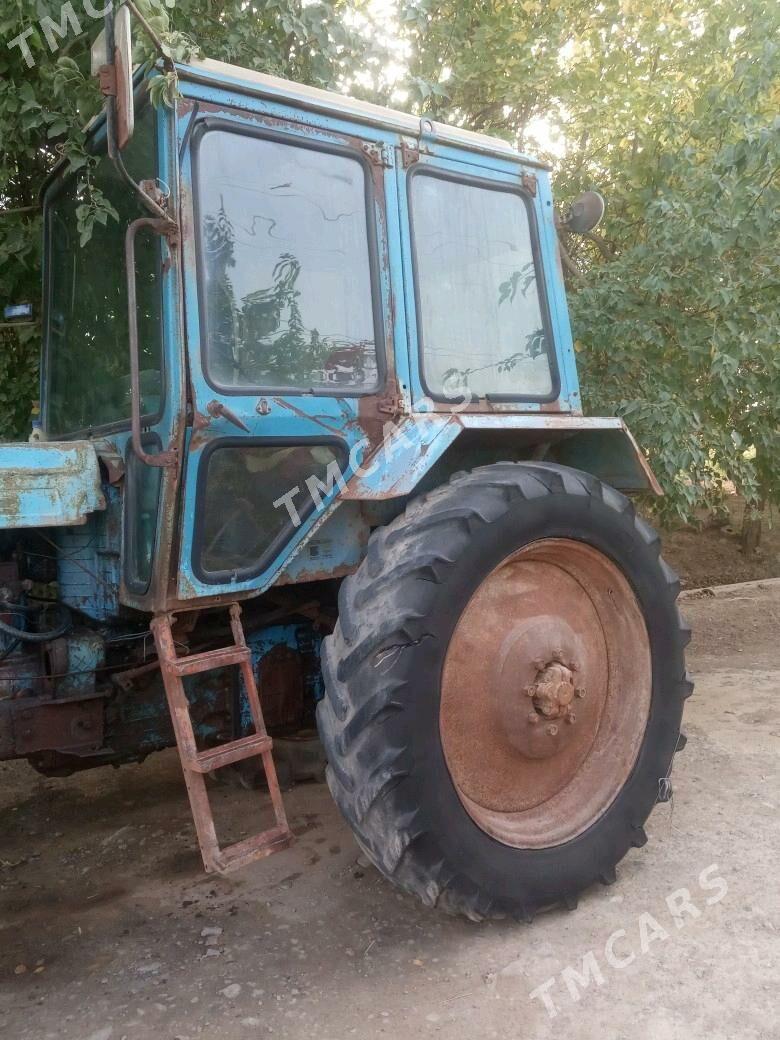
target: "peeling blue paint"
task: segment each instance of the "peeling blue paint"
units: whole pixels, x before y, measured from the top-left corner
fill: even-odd
[[[0,444],[0,528],[36,528],[84,524],[90,513],[106,507],[101,487],[98,459],[92,444],[87,441],[43,442]]]

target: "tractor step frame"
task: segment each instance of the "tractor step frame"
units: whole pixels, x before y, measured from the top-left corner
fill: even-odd
[[[177,655],[172,630],[174,614],[158,614],[151,623],[167,699],[201,853],[206,871],[226,874],[287,847],[293,839],[287,820],[272,755],[273,740],[267,734],[251,659],[240,618],[242,608],[234,602],[229,609],[234,645],[181,657]],[[220,848],[206,785],[205,773],[254,756],[261,756],[275,818],[274,826],[227,847]],[[254,733],[204,751],[198,750],[183,679],[188,676],[232,665],[240,669],[255,729]]]

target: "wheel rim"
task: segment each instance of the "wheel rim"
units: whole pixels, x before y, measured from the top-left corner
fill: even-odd
[[[478,586],[457,623],[443,665],[439,728],[447,766],[463,806],[482,831],[515,848],[541,848],[563,843],[583,832],[605,812],[627,781],[639,751],[649,715],[652,679],[649,641],[642,611],[626,578],[607,556],[585,543],[567,539],[546,539],[530,543],[504,560]]]

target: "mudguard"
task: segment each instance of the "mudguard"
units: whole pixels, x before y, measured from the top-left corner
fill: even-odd
[[[362,500],[387,499],[411,494],[423,478],[465,432],[483,432],[503,435],[501,442],[496,441],[496,462],[510,449],[527,443],[543,449],[540,456],[590,473],[623,492],[646,490],[658,495],[664,494],[643,454],[622,419],[537,413],[527,415],[462,413],[458,414],[432,414],[410,417],[390,429],[382,444],[351,478],[340,498]]]

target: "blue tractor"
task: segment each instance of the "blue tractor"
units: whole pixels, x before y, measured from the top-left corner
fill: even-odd
[[[146,79],[131,76],[123,17],[112,25],[101,80],[108,104],[89,132],[97,184],[118,213],[79,245],[84,188],[77,172],[57,168],[44,189],[45,255],[41,416],[29,443],[0,446],[0,758],[24,758],[47,775],[139,760],[177,744],[206,870],[228,872],[291,841],[273,755],[299,742],[316,760],[315,723],[331,791],[366,855],[385,876],[426,903],[472,917],[531,917],[540,907],[573,902],[586,885],[614,880],[617,861],[646,840],[643,826],[656,801],[666,799],[688,683],[683,662],[688,633],[675,606],[679,583],[659,554],[659,539],[623,492],[660,491],[647,463],[620,419],[583,417],[557,244],[558,224],[587,230],[599,213],[593,194],[556,220],[548,167],[489,137],[205,59],[177,67],[180,96],[172,109],[149,104]],[[274,827],[225,849],[218,844],[205,779],[223,766],[266,777]]]

